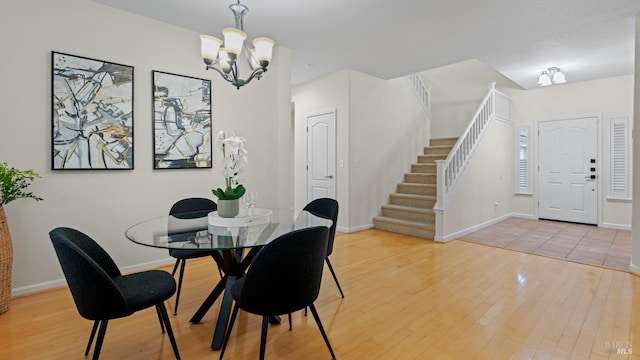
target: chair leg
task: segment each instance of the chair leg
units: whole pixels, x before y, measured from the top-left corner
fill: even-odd
[[[263,316],[260,347],[260,355],[259,360],[264,360],[265,358],[266,347],[267,333],[269,322],[269,316]]]
[[[175,273],[179,265],[181,260],[179,259],[177,259],[171,274],[173,275],[171,276],[175,276]]]
[[[159,308],[157,307],[156,306],[156,310],[160,324],[161,328],[161,331],[164,335],[165,331],[165,328],[163,318]]]
[[[176,360],[180,360],[180,357],[177,345],[172,329],[171,325],[166,308],[164,302],[157,304],[156,307],[158,312],[161,316],[161,322],[164,322],[164,327],[166,330],[168,336],[171,343],[174,354],[175,354]]]
[[[290,312],[288,315],[289,326],[289,330],[292,331],[292,316]]]
[[[340,292],[342,298],[344,298],[344,295],[342,290],[335,273],[330,261],[328,257],[324,259],[327,261],[326,262],[333,277]]]
[[[174,315],[177,315],[177,312],[180,295],[184,272],[186,264],[186,259],[182,259],[181,262],[180,267],[180,271],[178,281],[178,285],[176,293],[176,298],[174,311]]]
[[[90,351],[91,346],[97,330],[99,326],[100,322],[99,320],[95,320],[92,328],[90,336],[85,352],[85,356],[88,356]]]
[[[315,320],[327,346],[332,356],[332,359],[335,360],[335,355],[329,342],[329,340],[324,329],[322,325],[318,314],[314,304],[309,305],[309,309],[310,308]]]
[[[238,313],[239,307],[237,303],[235,303],[233,309],[228,328],[226,332],[223,344],[221,349],[220,356],[220,360],[222,360],[225,351],[231,334],[236,317]]]
[[[108,323],[108,320],[104,320],[100,321],[100,327],[98,332],[98,336],[96,340],[96,344],[94,349],[93,360],[98,360],[103,342],[105,336]]]

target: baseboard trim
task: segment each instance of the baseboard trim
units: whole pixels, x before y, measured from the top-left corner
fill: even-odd
[[[436,236],[434,240],[436,241],[445,243],[449,241],[460,237],[465,235],[482,229],[495,224],[504,220],[511,217],[515,216],[514,214],[510,213],[488,221],[456,232],[448,235],[442,236]]]
[[[640,266],[636,265],[632,263],[630,263],[629,268],[630,273],[631,273],[635,275],[640,276]]]
[[[607,228],[621,230],[626,230],[631,231],[631,226],[629,225],[620,224],[608,223],[602,223],[600,226],[604,228]]]
[[[488,221],[459,231],[448,235],[442,236],[436,236],[434,240],[440,242],[446,242],[468,234],[482,229],[512,217],[524,218],[533,220],[537,219],[537,216],[529,214],[519,213],[509,213]]]
[[[55,280],[21,287],[12,288],[11,296],[25,295],[55,288],[67,286],[67,281],[63,278]],[[122,273],[128,273],[136,271],[146,270],[157,267],[173,264],[176,260],[173,258],[167,258],[163,259],[139,264],[137,264],[119,268]]]
[[[358,231],[370,229],[374,227],[374,225],[372,224],[365,224],[367,225],[363,225],[354,227],[341,227],[339,225],[336,229],[337,232],[343,233],[347,233],[356,232]]]

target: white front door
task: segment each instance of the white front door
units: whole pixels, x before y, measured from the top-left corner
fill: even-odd
[[[335,199],[336,195],[335,177],[336,173],[336,111],[334,110],[307,116],[307,201],[309,202],[318,198],[327,197]]]
[[[591,224],[598,224],[598,175],[602,169],[598,157],[598,117],[582,118],[563,120],[544,121],[539,123],[538,159],[539,163],[538,175],[539,183],[539,193],[538,214],[539,218]]]

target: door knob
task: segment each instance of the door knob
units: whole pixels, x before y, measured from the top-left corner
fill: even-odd
[[[325,178],[331,179],[334,177],[332,175],[329,175],[325,176]]]

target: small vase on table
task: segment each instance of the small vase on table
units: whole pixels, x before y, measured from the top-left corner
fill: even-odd
[[[234,199],[230,200],[218,200],[217,208],[218,216],[225,218],[233,218],[239,214],[239,199]]]

